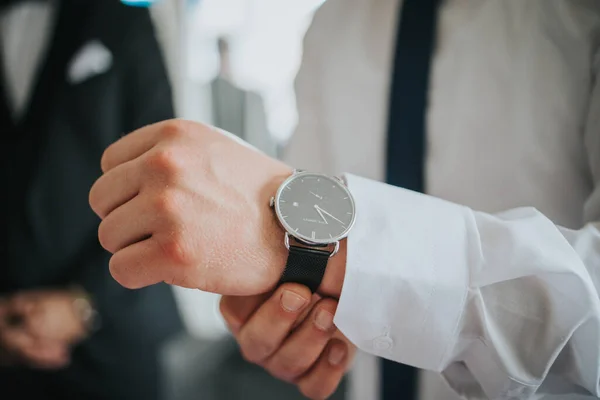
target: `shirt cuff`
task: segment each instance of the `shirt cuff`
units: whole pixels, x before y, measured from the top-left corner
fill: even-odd
[[[344,335],[363,351],[402,363],[440,372],[445,368],[457,340],[459,325],[468,293],[468,259],[475,259],[468,254],[466,225],[473,219],[470,209],[435,198],[348,174],[344,177],[355,199],[357,216],[355,226],[348,239],[347,260],[345,278],[334,322]]]

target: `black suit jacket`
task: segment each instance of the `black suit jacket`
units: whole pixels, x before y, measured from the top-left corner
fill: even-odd
[[[139,381],[144,369],[152,368],[159,344],[182,327],[171,290],[164,284],[137,291],[124,290],[111,278],[108,268],[109,254],[102,249],[97,240],[98,219],[88,206],[88,190],[101,174],[100,161],[104,149],[124,134],[151,123],[173,117],[171,90],[163,60],[147,10],[124,6],[115,0],[62,0],[60,4],[53,36],[45,62],[40,70],[27,114],[17,125],[11,120],[5,100],[0,103],[0,122],[3,156],[1,161],[3,234],[0,270],[0,295],[27,289],[62,287],[75,284],[83,286],[92,294],[102,319],[102,328],[76,350],[72,367],[51,377],[81,386],[86,399],[91,397],[91,392],[107,393],[106,398],[121,398],[123,386],[154,384]],[[109,70],[77,84],[69,83],[67,77],[70,63],[84,45],[93,40],[100,41],[112,54],[112,65]]]

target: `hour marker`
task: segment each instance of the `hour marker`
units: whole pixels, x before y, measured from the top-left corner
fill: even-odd
[[[292,189],[288,186],[286,186],[285,188],[286,190],[290,190]]]
[[[281,204],[282,203],[285,203],[286,201],[282,199],[280,199]]]
[[[299,228],[297,228],[296,227],[295,232],[298,232]]]
[[[316,235],[315,231],[312,231],[312,236],[310,237],[314,240],[316,236]]]
[[[348,197],[344,197],[343,199],[346,200],[344,199],[348,199]]]
[[[282,216],[283,219],[285,219],[289,216]]]
[[[320,182],[320,178],[317,178],[317,182]]]
[[[329,237],[333,239],[333,235],[332,237],[331,233],[329,233]]]
[[[293,202],[293,206],[296,207],[300,206],[299,205],[298,202]]]
[[[351,215],[353,213],[351,212],[347,212],[348,215]]]

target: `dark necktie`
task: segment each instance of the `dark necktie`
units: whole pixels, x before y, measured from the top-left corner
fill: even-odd
[[[426,133],[425,129],[431,58],[434,46],[438,0],[405,0],[400,8],[400,12],[390,99],[387,154],[387,183],[420,192],[424,191],[424,162]],[[382,400],[411,400],[416,399],[417,370],[411,367],[382,359]]]

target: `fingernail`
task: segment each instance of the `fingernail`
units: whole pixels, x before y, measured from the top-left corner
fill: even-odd
[[[315,318],[315,325],[320,329],[324,331],[328,331],[333,328],[333,318],[334,318],[333,314],[323,309],[322,309],[317,312],[317,314]]]
[[[342,363],[346,355],[346,350],[345,346],[338,346],[336,345],[331,348],[329,352],[329,356],[328,359],[331,365],[336,366]]]
[[[281,299],[281,304],[284,309],[289,312],[296,312],[300,310],[307,302],[307,300],[299,295],[291,291],[287,290],[283,292]]]

